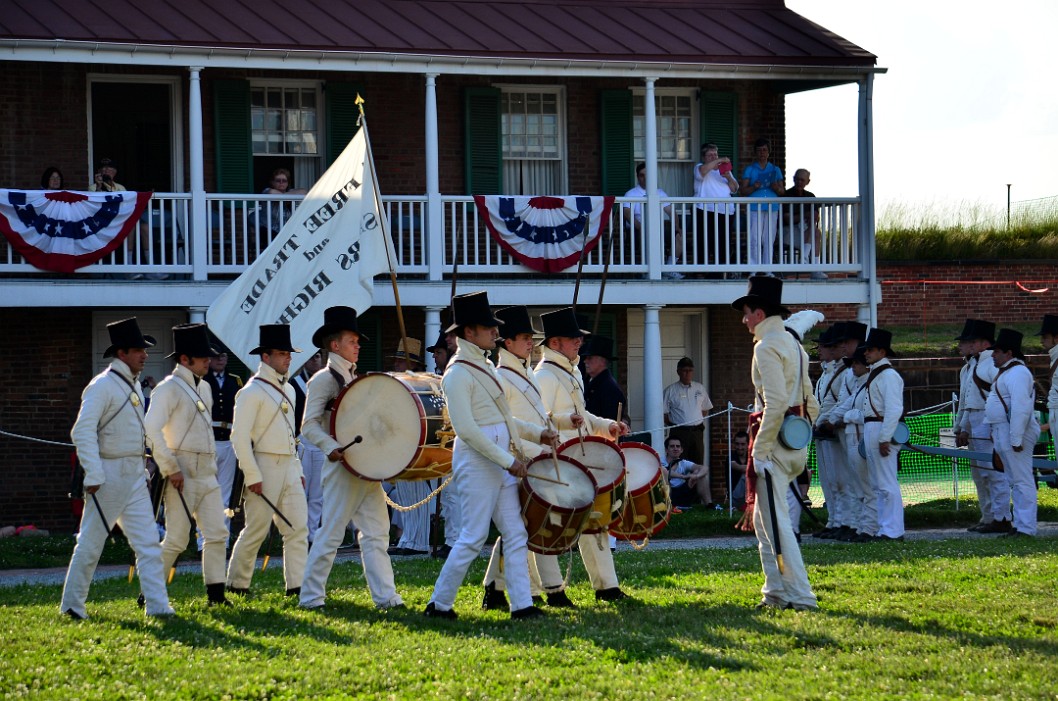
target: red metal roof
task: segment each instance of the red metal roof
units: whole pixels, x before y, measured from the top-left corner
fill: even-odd
[[[293,0],[5,0],[5,12],[0,15],[0,39],[61,40],[125,44],[155,44],[197,47],[368,52],[452,56],[639,61],[650,62],[835,66],[874,66],[875,56],[786,8],[783,0],[638,0]]]

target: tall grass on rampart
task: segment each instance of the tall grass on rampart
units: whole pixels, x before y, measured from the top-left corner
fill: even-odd
[[[877,222],[877,254],[879,260],[937,260],[1058,259],[1058,206],[1014,209],[1008,229],[1006,208],[975,202],[953,204],[935,203],[924,204],[891,203],[884,208]]]

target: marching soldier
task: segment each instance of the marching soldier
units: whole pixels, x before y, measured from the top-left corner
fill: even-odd
[[[870,330],[861,347],[870,369],[861,397],[859,407],[864,423],[864,442],[869,475],[878,503],[878,529],[872,540],[902,540],[904,533],[904,519],[902,499],[897,475],[899,451],[891,442],[897,426],[904,414],[903,393],[903,379],[890,362],[890,358],[897,357],[891,348],[891,332],[878,328]]]
[[[361,341],[369,340],[358,331],[356,310],[344,305],[325,309],[324,324],[313,333],[312,343],[329,355],[327,365],[310,378],[302,427],[304,435],[327,456],[323,474],[324,503],[322,520],[311,549],[300,598],[300,606],[309,609],[323,608],[326,597],[326,585],[338,548],[342,543],[348,523],[353,520],[360,532],[359,541],[363,568],[373,602],[380,609],[404,607],[402,597],[396,592],[391,560],[388,554],[389,520],[381,483],[359,479],[342,465],[343,447],[329,432],[336,396],[354,379]]]
[[[995,337],[995,324],[985,320],[966,319],[962,333],[955,340],[959,341],[959,352],[965,359],[960,375],[959,409],[955,420],[956,446],[969,446],[971,450],[988,452],[992,449],[988,426],[984,416],[985,403],[996,373],[990,348]],[[990,462],[971,461],[971,474],[976,488],[982,520],[967,530],[987,533],[1010,532],[1009,488],[1006,473],[994,471]]]
[[[747,294],[732,303],[732,307],[743,314],[743,322],[755,338],[751,373],[756,395],[756,408],[760,423],[750,422],[750,462],[747,468],[747,504],[752,503],[752,520],[765,577],[759,609],[767,608],[813,610],[818,608],[816,597],[811,588],[791,522],[785,496],[794,480],[805,468],[808,448],[797,450],[784,445],[778,435],[792,400],[807,401],[808,405],[800,407],[811,416],[818,413],[807,370],[808,355],[783,324],[783,317],[790,314],[781,301],[782,280],[767,276],[750,277]]]
[[[990,426],[993,445],[1009,478],[1009,490],[1013,500],[1013,527],[1005,536],[1035,536],[1037,531],[1037,490],[1032,467],[1033,449],[1040,432],[1040,427],[1034,410],[1035,394],[1032,374],[1025,365],[1022,350],[1022,334],[1012,329],[1000,329],[996,341],[992,346],[992,357],[997,370],[985,408],[985,420]]]
[[[202,569],[209,605],[230,605],[225,598],[226,547],[228,536],[217,473],[216,455],[211,418],[212,395],[209,383],[201,380],[209,372],[210,359],[219,353],[210,346],[205,324],[186,324],[173,327],[174,351],[169,357],[176,357],[177,364],[172,373],[155,387],[146,417],[146,429],[153,456],[167,482],[164,493],[166,520],[166,533],[162,545],[164,572],[169,572],[179,555],[188,545],[192,516],[203,536]]]
[[[602,418],[586,411],[582,377],[578,366],[579,352],[587,332],[579,328],[574,310],[568,307],[541,315],[545,336],[542,359],[534,369],[545,408],[555,416],[577,414],[582,416],[587,434],[614,439],[629,432],[628,426],[622,422]],[[630,597],[620,589],[613,561],[613,556],[605,532],[593,536],[582,536],[579,541],[579,549],[595,593],[596,600],[612,602]],[[559,429],[561,442],[577,436],[577,430],[572,428]]]
[[[217,470],[217,480],[221,489],[221,501],[225,508],[230,506],[233,487],[237,473],[237,461],[231,441],[231,431],[236,393],[243,387],[242,377],[227,372],[228,354],[222,350],[217,357],[210,357],[210,372],[205,375],[213,396],[212,419],[213,434],[216,448]],[[225,523],[226,527],[230,527],[230,520],[226,516]]]
[[[818,481],[823,492],[828,514],[827,526],[814,536],[833,539],[845,533],[844,516],[841,511],[842,502],[839,498],[837,487],[837,454],[840,447],[837,443],[832,424],[827,421],[828,412],[835,406],[839,389],[836,385],[840,372],[844,367],[836,349],[835,337],[844,334],[844,322],[836,322],[818,338],[818,348],[822,373],[814,388],[814,395],[821,408],[815,422]]]
[[[299,594],[307,552],[307,508],[302,470],[298,459],[294,416],[295,394],[287,379],[292,352],[301,352],[291,346],[289,325],[270,324],[259,327],[259,345],[249,352],[262,358],[258,370],[236,398],[232,435],[232,441],[244,478],[244,508],[246,523],[232,550],[227,577],[228,591],[240,594],[248,593],[258,550],[273,522],[283,537],[283,565],[286,594],[292,596]]]
[[[80,411],[70,434],[85,472],[84,485],[86,500],[76,544],[69,565],[60,606],[61,612],[77,620],[88,618],[85,606],[90,585],[107,537],[115,525],[120,525],[134,552],[147,616],[168,616],[174,613],[167,596],[160,546],[145,475],[144,450],[145,446],[144,403],[139,377],[148,357],[146,349],[155,345],[155,339],[142,335],[135,317],[107,324],[111,343],[102,356],[115,358],[106,370],[94,377],[83,392]]]

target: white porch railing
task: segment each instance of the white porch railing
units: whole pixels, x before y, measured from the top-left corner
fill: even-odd
[[[859,219],[859,198],[751,199],[703,200],[673,197],[662,200],[662,259],[655,268],[667,279],[678,274],[733,275],[759,271],[783,273],[862,273],[861,244],[855,227]],[[224,279],[241,273],[269,244],[302,198],[298,195],[206,195],[206,231],[191,233],[191,194],[181,193],[155,193],[143,218],[124,246],[74,275],[108,274],[120,277],[162,279],[191,276],[194,272],[190,252],[194,246],[205,245],[205,279]],[[399,275],[427,277],[431,255],[441,256],[441,270],[447,274],[457,260],[460,275],[521,276],[536,273],[516,262],[489,234],[470,196],[441,196],[445,250],[432,252],[427,248],[427,196],[384,196]],[[646,208],[646,198],[618,198],[601,242],[585,257],[584,270],[589,274],[602,273],[605,252],[611,247],[610,276],[642,278],[650,272],[644,217],[636,216]],[[0,244],[0,274],[31,275],[42,272],[27,263],[3,240]]]

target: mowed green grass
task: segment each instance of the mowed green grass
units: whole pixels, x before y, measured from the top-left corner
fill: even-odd
[[[647,550],[616,555],[623,588],[636,597],[636,604],[596,604],[578,558],[569,592],[579,609],[552,613],[544,620],[511,622],[506,614],[479,609],[484,559],[475,562],[457,601],[458,621],[434,621],[421,614],[442,563],[431,559],[394,560],[398,588],[409,605],[405,611],[376,612],[371,605],[359,563],[339,564],[331,576],[332,595],[324,612],[304,612],[282,594],[281,572],[275,566],[255,576],[252,594],[229,609],[207,609],[199,575],[179,574],[169,589],[179,616],[172,620],[146,620],[134,603],[136,588],[122,579],[94,584],[88,606],[91,620],[76,623],[58,615],[59,586],[0,588],[0,696],[66,699],[312,698],[625,699],[662,698],[982,698],[1055,699],[1058,652],[1058,539],[983,539],[853,545],[805,544],[804,555],[821,606],[818,612],[754,611],[762,579],[755,550]]]

